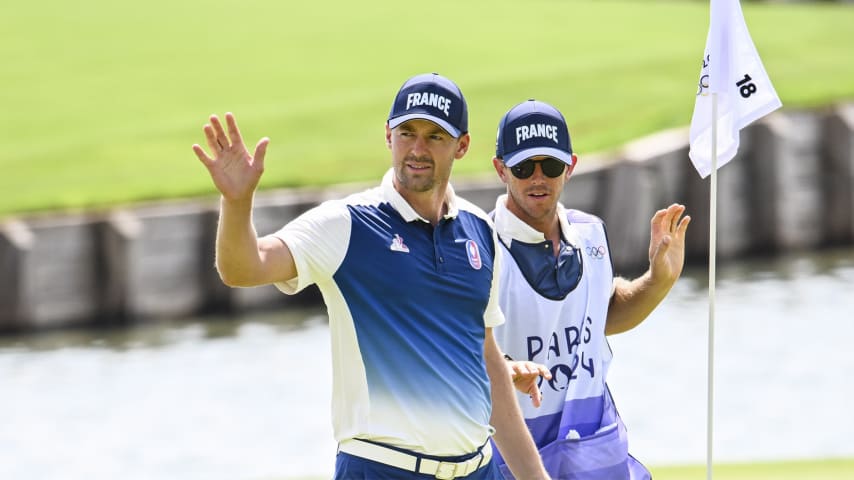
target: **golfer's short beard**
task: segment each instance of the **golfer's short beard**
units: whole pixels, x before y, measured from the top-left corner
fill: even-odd
[[[409,190],[417,192],[424,192],[432,190],[435,186],[436,182],[435,173],[436,175],[436,166],[434,161],[428,157],[423,157],[417,158],[412,156],[408,156],[402,162],[398,176],[398,181],[401,186]],[[407,162],[427,164],[431,165],[432,174],[426,178],[420,178],[416,180],[406,174],[406,165]]]

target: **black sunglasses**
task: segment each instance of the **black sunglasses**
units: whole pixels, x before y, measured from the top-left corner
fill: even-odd
[[[514,176],[519,179],[526,179],[532,176],[534,172],[536,164],[540,163],[543,173],[550,178],[556,178],[563,174],[566,166],[567,165],[563,162],[554,158],[547,158],[542,160],[526,160],[510,168],[511,171]]]

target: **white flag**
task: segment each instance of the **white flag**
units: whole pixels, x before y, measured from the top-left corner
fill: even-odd
[[[782,104],[767,75],[748,31],[738,0],[711,0],[710,24],[690,129],[690,144],[689,157],[703,179],[710,174],[712,169],[712,93],[716,93],[718,98],[717,123],[717,168],[727,163],[735,156],[739,145],[739,131],[750,123],[779,108]]]

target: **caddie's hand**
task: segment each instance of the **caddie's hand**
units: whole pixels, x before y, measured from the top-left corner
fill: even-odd
[[[226,113],[225,118],[228,129],[226,133],[217,115],[211,115],[209,124],[204,125],[203,130],[209,147],[213,156],[209,156],[205,150],[196,143],[192,147],[194,152],[208,170],[216,187],[228,201],[250,200],[259,182],[264,169],[264,159],[269,141],[267,137],[260,139],[255,148],[254,155],[250,155],[244,143],[233,114]]]
[[[685,211],[685,206],[680,204],[672,204],[668,208],[657,211],[651,219],[651,236],[649,249],[650,273],[653,281],[664,281],[673,284],[681,274],[684,263],[685,251],[685,235],[691,216],[682,216]]]
[[[533,407],[540,407],[542,399],[542,395],[538,387],[538,380],[541,376],[546,379],[551,379],[552,375],[544,365],[529,361],[511,361],[507,361],[508,368],[514,387],[521,392],[529,395],[532,401]]]

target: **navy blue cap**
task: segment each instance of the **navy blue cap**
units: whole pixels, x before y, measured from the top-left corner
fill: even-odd
[[[436,123],[451,135],[456,138],[468,132],[468,120],[467,105],[460,89],[454,82],[436,73],[416,75],[405,82],[398,92],[390,111],[388,122],[390,128],[394,128],[410,119],[424,119]]]
[[[496,157],[501,158],[508,167],[514,166],[531,157],[543,155],[553,157],[560,160],[569,165],[573,164],[572,149],[568,129],[563,115],[555,108],[549,104],[531,99],[515,106],[504,115],[499,123],[496,142]]]

